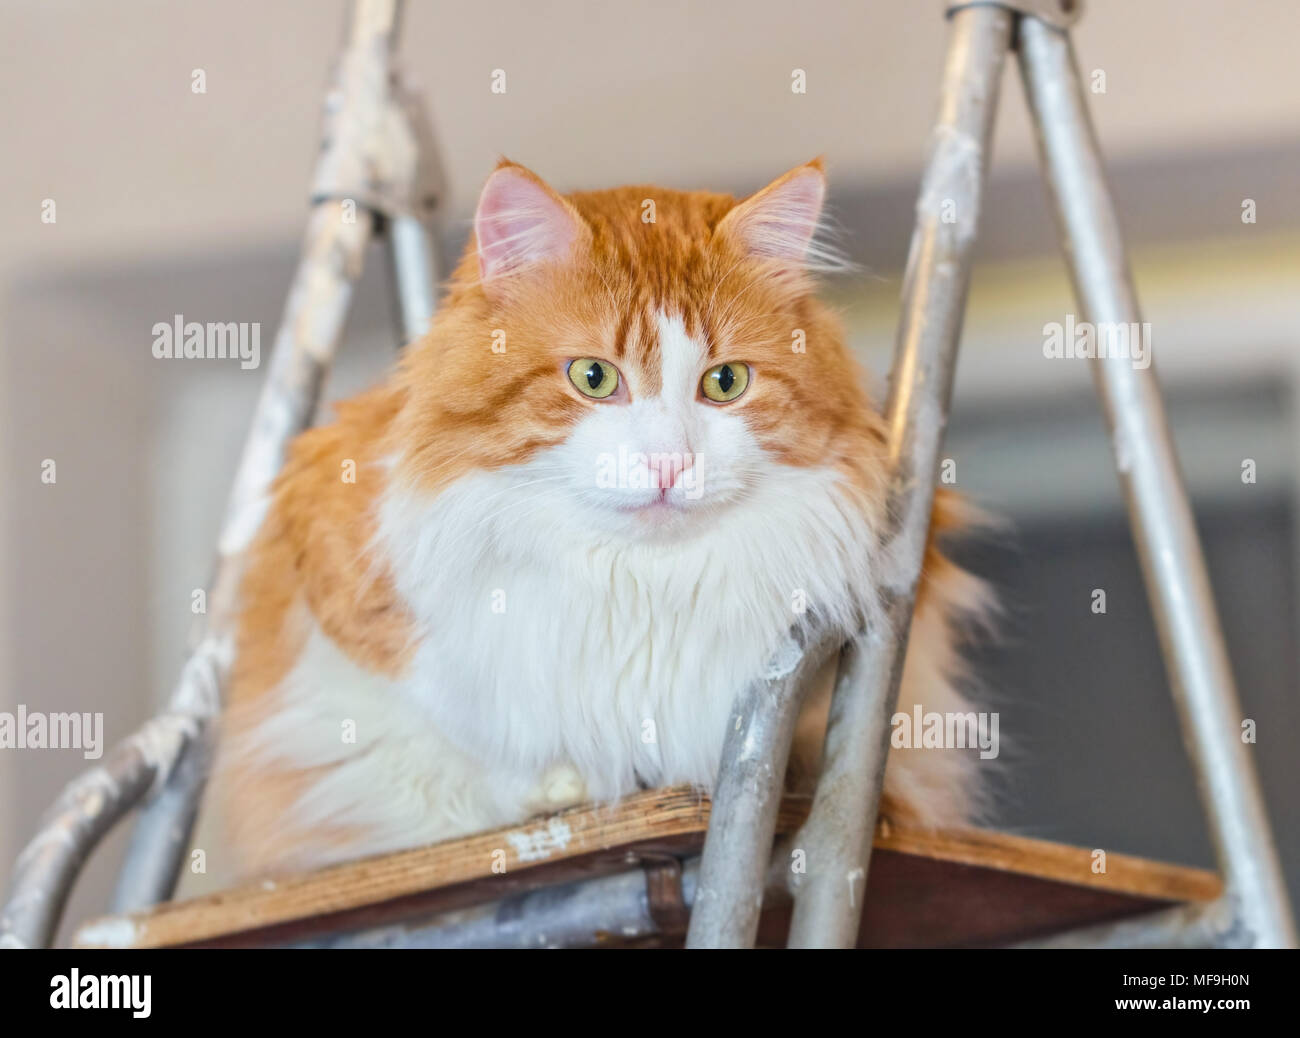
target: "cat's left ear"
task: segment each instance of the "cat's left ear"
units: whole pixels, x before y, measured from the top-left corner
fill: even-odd
[[[717,235],[730,240],[744,251],[757,258],[774,261],[785,268],[800,269],[808,267],[818,251],[813,240],[818,227],[826,191],[826,177],[820,157],[786,173],[764,188],[740,202],[724,216],[717,229]]]
[[[523,166],[502,159],[483,187],[476,213],[474,226],[481,277],[485,285],[538,264],[568,258],[586,233],[586,227],[576,210],[539,177]]]

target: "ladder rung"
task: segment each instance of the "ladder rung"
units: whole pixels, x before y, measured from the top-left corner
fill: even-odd
[[[698,853],[707,828],[710,802],[688,786],[639,793],[612,807],[580,807],[518,825],[305,873],[252,883],[189,901],[170,902],[143,913],[99,918],[83,925],[73,937],[77,946],[154,947],[189,945],[266,945],[423,918],[547,885],[609,874],[638,863]],[[1222,890],[1218,877],[1206,871],[1108,852],[1105,873],[1094,873],[1092,850],[985,830],[926,831],[883,824],[877,833],[860,944],[868,946],[931,946],[1003,943],[1154,910],[1177,902],[1211,902]],[[759,935],[761,944],[780,944],[790,915],[787,899],[770,896]],[[778,818],[778,834],[796,833],[809,809],[807,797],[786,797]]]

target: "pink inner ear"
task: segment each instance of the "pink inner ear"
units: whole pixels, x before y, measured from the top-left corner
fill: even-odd
[[[572,215],[562,202],[548,191],[545,186],[517,168],[505,167],[492,174],[482,192],[475,218],[475,230],[481,274],[485,281],[507,274],[536,263],[562,258],[568,254],[578,230]]]
[[[734,212],[737,233],[754,256],[795,262],[804,260],[817,229],[825,193],[825,182],[820,170],[810,168],[800,171],[741,203]]]

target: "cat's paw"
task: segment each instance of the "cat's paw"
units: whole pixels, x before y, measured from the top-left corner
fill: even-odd
[[[545,771],[525,801],[527,808],[534,813],[550,813],[585,802],[588,798],[585,782],[573,765],[567,763],[553,766]]]

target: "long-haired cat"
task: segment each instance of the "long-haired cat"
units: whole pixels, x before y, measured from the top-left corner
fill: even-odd
[[[228,839],[245,871],[306,867],[469,833],[588,800],[608,802],[641,787],[714,783],[732,702],[796,624],[814,616],[850,634],[873,609],[873,559],[884,499],[884,431],[834,319],[815,297],[811,275],[829,256],[815,240],[826,185],[820,161],[794,169],[749,198],[641,186],[561,196],[524,167],[503,161],[483,187],[471,240],[432,328],[382,385],[339,406],[337,420],[299,436],[280,476],[242,588],[242,617],[216,784]],[[981,586],[930,545],[897,709],[960,710],[953,621],[982,604]],[[966,820],[977,785],[971,756],[958,750],[893,750],[885,778],[888,810],[930,825]],[[794,754],[806,765],[819,754],[821,696]],[[959,522],[954,499],[939,495],[935,529]]]

